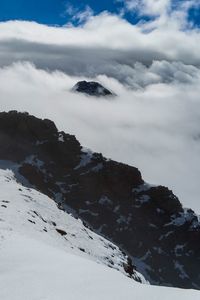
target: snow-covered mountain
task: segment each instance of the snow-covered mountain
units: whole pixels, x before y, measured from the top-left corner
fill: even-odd
[[[12,170],[19,183],[24,184],[24,189],[32,187],[53,199],[57,204],[59,208],[65,210],[61,214],[65,216],[66,212],[71,212],[73,216],[78,217],[96,233],[111,240],[127,253],[138,270],[150,283],[155,284],[200,289],[199,269],[200,265],[199,245],[200,233],[200,224],[197,216],[191,209],[184,209],[176,196],[164,186],[153,186],[145,183],[138,169],[105,158],[100,154],[83,149],[75,137],[58,131],[54,123],[49,120],[41,120],[27,114],[14,112],[0,114],[0,168]],[[47,234],[46,230],[66,244],[67,234],[67,223],[61,223],[54,217],[47,217],[45,211],[39,211],[34,207],[27,210],[32,214],[28,216],[29,221],[23,216],[27,228],[40,228],[43,235]],[[103,259],[97,245],[93,245],[89,237],[84,245],[74,244],[77,252],[85,256],[89,255],[91,259],[101,262],[124,272],[123,253],[118,249],[116,261],[111,260],[113,253],[110,249],[110,256],[106,254],[107,259]],[[9,204],[3,203],[2,209],[8,209]],[[34,224],[36,218],[40,221],[41,226]],[[90,252],[95,248],[97,252],[93,257]],[[75,238],[69,242],[78,243]],[[53,223],[44,223],[48,220]]]
[[[1,263],[0,282],[0,299],[7,300],[36,300],[93,299],[130,299],[159,299],[162,292],[166,295],[166,300],[170,296],[172,300],[179,299],[199,299],[199,291],[187,291],[175,289],[157,288],[149,286],[141,274],[135,271],[133,275],[136,281],[127,276],[124,267],[127,263],[127,257],[112,243],[92,232],[83,225],[82,221],[73,217],[59,208],[53,200],[37,191],[23,186],[17,182],[12,171],[0,169],[0,176],[0,259]],[[144,285],[137,282],[141,281]]]

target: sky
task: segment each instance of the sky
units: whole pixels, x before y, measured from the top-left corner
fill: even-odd
[[[0,21],[13,20],[22,20],[35,21],[44,24],[53,25],[57,25],[61,26],[67,23],[72,21],[74,25],[77,24],[77,20],[73,19],[73,13],[81,12],[90,9],[93,14],[96,15],[104,11],[107,11],[111,13],[123,15],[123,18],[134,24],[135,23],[142,20],[146,20],[155,17],[147,13],[141,14],[136,10],[131,9],[129,8],[134,6],[131,3],[143,2],[143,0],[103,0],[99,1],[93,0],[81,0],[83,1],[71,0],[68,1],[64,0],[16,0],[0,0]],[[188,19],[196,26],[200,26],[200,11],[199,7],[194,7],[194,6],[189,9]],[[173,9],[175,10],[177,5],[181,4],[187,1],[181,0],[173,0]],[[161,0],[156,0],[154,2],[158,2]],[[190,0],[187,2],[191,2],[194,0]]]
[[[173,190],[185,207],[190,207],[200,213],[199,187],[200,169],[200,99],[200,31],[198,20],[200,0],[173,1],[169,0],[146,0],[90,1],[22,1],[0,0],[0,110],[17,110],[26,111],[39,117],[52,119],[60,130],[74,134],[84,146],[113,159],[138,167],[146,181],[153,184],[162,184]],[[115,101],[99,100],[72,93],[72,86],[79,80],[97,80],[117,95]]]
[[[62,25],[66,23],[71,19],[69,14],[67,13],[67,9],[72,6],[76,9],[80,10],[84,10],[86,6],[90,7],[94,11],[95,15],[105,10],[107,10],[114,13],[118,13],[123,4],[114,0],[100,0],[102,1],[88,0],[79,1],[73,0],[69,1],[59,0],[29,0],[31,1],[23,0],[1,0],[0,7],[0,19],[3,21],[13,19],[33,20],[40,23],[49,24],[53,24]]]

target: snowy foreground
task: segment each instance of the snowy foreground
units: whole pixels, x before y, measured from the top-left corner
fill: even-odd
[[[114,300],[131,299],[150,300],[171,299],[191,300],[200,299],[200,292],[191,290],[184,290],[169,288],[154,287],[147,284],[140,284],[126,276],[123,268],[126,258],[118,248],[108,241],[92,232],[83,225],[81,221],[75,219],[58,208],[56,204],[50,199],[37,191],[23,187],[16,182],[11,171],[7,170],[0,170],[0,300],[76,300],[83,299],[92,300],[105,299]],[[137,274],[143,283],[147,283],[141,274]]]

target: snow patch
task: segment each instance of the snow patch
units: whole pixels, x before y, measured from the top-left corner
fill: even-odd
[[[84,167],[90,163],[92,159],[93,155],[93,153],[90,149],[84,148],[82,148],[81,160],[78,166],[75,167],[75,170],[80,169],[78,168]]]

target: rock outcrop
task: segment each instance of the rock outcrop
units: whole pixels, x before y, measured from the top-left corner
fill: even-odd
[[[90,96],[101,97],[110,96],[114,96],[114,94],[110,91],[101,85],[100,83],[91,81],[91,82],[84,81],[80,81],[74,86],[72,90],[77,92],[86,94]]]

